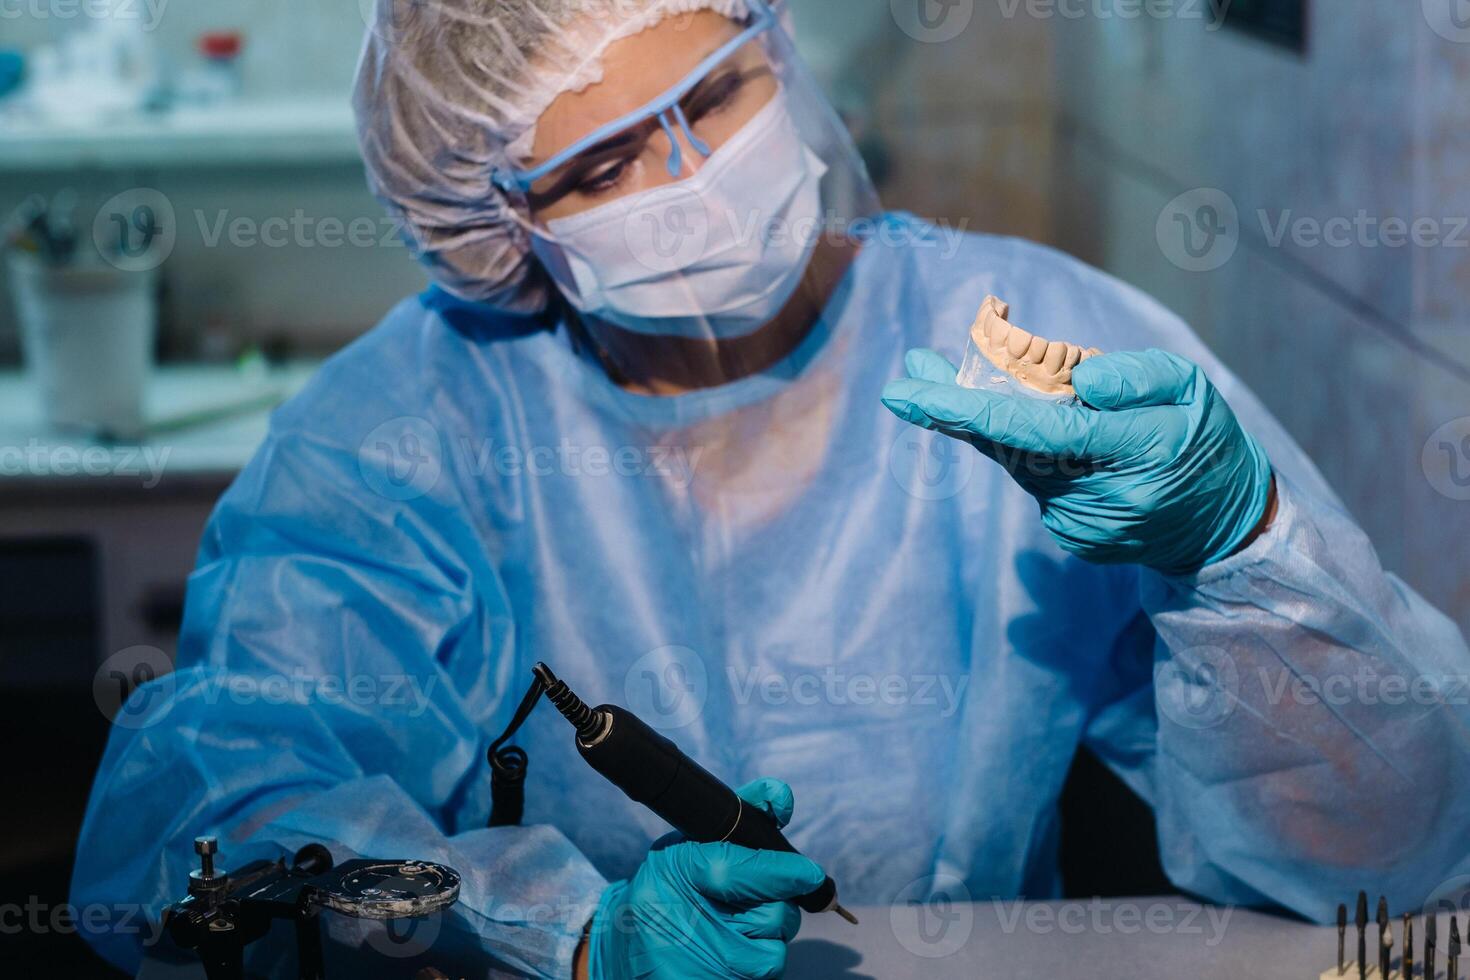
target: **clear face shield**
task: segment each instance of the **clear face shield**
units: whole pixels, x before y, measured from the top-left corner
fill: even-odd
[[[711,13],[671,18],[622,43],[632,46],[607,63],[604,81],[553,105],[538,123],[537,148],[524,169],[498,171],[494,176],[532,238],[534,252],[580,317],[584,330],[612,371],[634,380],[662,377],[701,387],[761,369],[791,349],[811,328],[861,244],[862,220],[878,216],[878,201],[847,132],[802,65],[771,7],[760,0],[748,0],[749,14],[739,22]],[[674,57],[650,56],[662,49]]]

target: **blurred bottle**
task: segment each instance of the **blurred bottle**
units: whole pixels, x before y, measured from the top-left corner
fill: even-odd
[[[243,35],[238,31],[212,31],[201,34],[196,40],[196,49],[200,57],[194,69],[186,73],[180,81],[178,93],[179,100],[186,103],[212,105],[234,100],[240,96],[244,85],[239,57],[244,45]]]

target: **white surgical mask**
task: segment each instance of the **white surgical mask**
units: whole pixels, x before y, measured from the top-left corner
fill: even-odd
[[[534,245],[546,264],[562,284],[569,301],[585,314],[643,334],[703,338],[728,338],[750,333],[774,319],[797,288],[822,229],[820,183],[827,167],[803,142],[779,92],[689,178],[568,217],[550,220]]]

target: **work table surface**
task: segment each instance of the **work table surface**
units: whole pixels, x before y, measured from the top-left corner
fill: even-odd
[[[853,907],[862,924],[853,926],[832,914],[804,916],[801,932],[790,947],[786,980],[1135,980],[1314,980],[1337,963],[1337,930],[1237,908],[1205,906],[1177,897],[1039,902],[1001,902]],[[417,962],[377,958],[375,967],[358,961],[335,975],[354,975],[363,968],[387,976],[413,976]],[[157,980],[204,976],[198,966],[147,964],[141,976]],[[1440,917],[1438,976],[1445,978],[1448,916]],[[1350,924],[1345,942],[1349,963],[1356,957],[1356,933]],[[1367,937],[1370,961],[1375,956],[1377,927],[1370,922]],[[1393,920],[1395,965],[1401,942],[1401,919]],[[1415,961],[1422,951],[1422,919],[1416,919]],[[329,952],[327,976],[334,976],[333,955]],[[1345,978],[1355,980],[1357,971],[1349,969]]]
[[[801,932],[790,949],[787,980],[919,980],[991,978],[1069,978],[1106,980],[1315,980],[1323,970],[1336,966],[1336,931],[1236,908],[1205,906],[1177,898],[1086,899],[1060,902],[909,905],[854,909],[862,924],[856,928],[833,915],[805,916]],[[1355,935],[1349,927],[1348,957],[1355,955]],[[1370,926],[1370,951],[1377,929]]]
[[[23,370],[0,371],[0,492],[104,487],[111,491],[195,481],[227,482],[245,465],[266,436],[270,411],[304,384],[318,365],[306,362],[265,370],[243,371],[227,365],[184,365],[157,367],[151,372],[145,393],[145,417],[151,429],[140,439],[106,443],[82,433],[53,430],[44,423],[39,394],[33,381]]]

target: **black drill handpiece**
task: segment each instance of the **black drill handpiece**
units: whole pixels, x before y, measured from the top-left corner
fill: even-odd
[[[590,765],[633,800],[651,810],[689,840],[700,843],[726,842],[747,848],[797,853],[771,815],[741,799],[735,792],[684,753],[671,740],[658,733],[632,713],[614,705],[602,705],[593,710],[606,718],[603,727],[590,739],[577,738],[577,750]],[[828,876],[816,890],[793,901],[806,912],[832,911],[836,903],[836,885]]]

